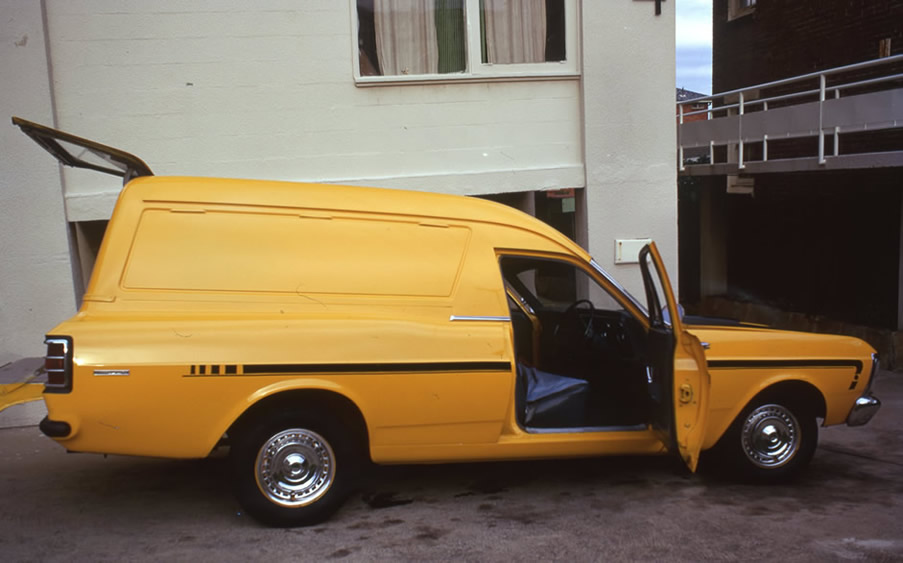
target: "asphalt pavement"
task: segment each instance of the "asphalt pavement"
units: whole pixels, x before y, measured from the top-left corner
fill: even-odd
[[[612,458],[377,468],[363,487],[329,522],[315,527],[285,530],[263,528],[244,514],[231,496],[227,467],[222,457],[200,460],[168,460],[66,453],[31,425],[0,429],[0,561],[200,561],[395,560],[532,561],[536,560],[673,561],[843,561],[850,560],[903,561],[903,374],[880,372],[874,387],[883,408],[868,425],[856,428],[839,426],[822,429],[819,448],[805,477],[790,486],[754,486],[705,471],[691,475],[670,457]]]

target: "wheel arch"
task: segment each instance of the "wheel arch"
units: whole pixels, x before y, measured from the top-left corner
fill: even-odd
[[[731,426],[751,405],[764,400],[782,400],[793,404],[811,407],[814,416],[824,419],[827,409],[827,402],[821,390],[811,382],[801,379],[787,378],[769,381],[765,386],[756,391],[752,390],[745,401],[738,401],[731,415],[723,418],[717,427],[709,427],[704,445],[702,450],[710,449],[718,443]]]
[[[708,454],[707,462],[720,469],[736,472],[737,476],[757,483],[778,483],[793,480],[808,464],[818,444],[818,418],[824,418],[826,411],[826,401],[821,391],[812,383],[798,379],[784,379],[772,383],[754,393],[735,414],[730,423],[720,435]],[[774,417],[787,410],[794,419],[789,426],[798,429],[793,433],[776,432],[783,436],[778,442],[753,445],[752,434],[748,434],[749,444],[744,436],[746,429],[744,425],[756,411]],[[786,447],[792,450],[788,457],[781,453]],[[778,405],[781,409],[761,408],[766,405]]]
[[[348,397],[335,391],[322,389],[290,389],[277,392],[261,398],[243,411],[226,430],[226,436],[233,437],[256,421],[270,413],[280,411],[288,408],[295,409],[314,408],[328,411],[344,422],[353,433],[358,451],[370,458],[369,432],[365,417],[359,407]]]
[[[796,379],[778,381],[770,385],[759,392],[743,405],[738,414],[745,411],[751,404],[765,400],[779,400],[787,401],[789,397],[790,406],[802,406],[810,408],[812,413],[819,418],[826,417],[827,406],[825,398],[821,391],[810,382]]]

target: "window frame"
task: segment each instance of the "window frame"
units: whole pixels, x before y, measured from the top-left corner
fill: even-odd
[[[728,14],[727,21],[731,21],[754,13],[757,6],[757,0],[728,0]]]
[[[629,293],[592,259],[588,263],[571,255],[515,248],[496,248],[496,262],[499,274],[499,278],[503,286],[507,288],[509,282],[505,277],[502,267],[502,261],[507,258],[520,259],[528,259],[564,263],[580,271],[599,286],[621,309],[635,319],[647,330],[650,326],[650,318],[645,306]],[[536,304],[530,303],[529,298],[524,298],[528,305],[535,308]]]
[[[501,80],[570,79],[580,77],[580,53],[578,49],[580,36],[579,15],[577,0],[563,0],[565,13],[565,46],[566,60],[540,63],[502,64],[482,63],[479,9],[481,0],[464,0],[465,10],[466,50],[467,70],[462,73],[374,76],[363,76],[360,71],[359,34],[359,19],[357,9],[357,0],[349,0],[350,11],[353,72],[354,81],[357,86],[440,83],[479,82]]]

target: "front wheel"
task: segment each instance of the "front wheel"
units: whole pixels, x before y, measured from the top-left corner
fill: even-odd
[[[324,521],[339,508],[352,488],[359,465],[352,438],[343,426],[312,411],[299,412],[284,411],[250,426],[236,438],[231,453],[234,485],[237,499],[246,512],[264,524],[280,527],[312,525]]]
[[[814,415],[802,406],[784,401],[767,400],[756,402],[747,407],[734,422],[717,446],[725,461],[746,477],[756,481],[775,482],[785,481],[794,478],[808,465],[816,448],[818,435],[817,422]]]

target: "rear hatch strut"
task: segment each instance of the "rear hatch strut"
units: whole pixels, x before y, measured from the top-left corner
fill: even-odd
[[[18,127],[38,144],[54,156],[62,165],[93,170],[123,178],[123,185],[134,178],[142,176],[153,176],[153,173],[145,162],[130,153],[64,132],[16,117],[12,117],[12,123]]]

